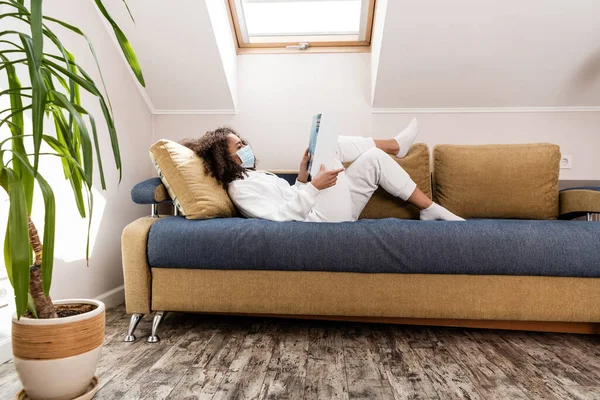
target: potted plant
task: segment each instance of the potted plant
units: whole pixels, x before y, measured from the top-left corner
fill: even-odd
[[[0,21],[12,19],[25,28],[26,32],[6,29],[0,31],[0,79],[6,75],[8,88],[0,91],[0,96],[10,99],[10,108],[0,111],[0,127],[7,125],[11,135],[0,141],[0,185],[9,197],[8,224],[4,247],[5,264],[15,294],[16,312],[13,319],[12,336],[15,365],[28,398],[72,399],[87,392],[97,366],[104,337],[104,306],[100,301],[75,299],[52,302],[49,295],[51,285],[55,234],[55,200],[52,187],[44,178],[39,163],[40,157],[52,156],[61,158],[65,177],[70,183],[81,218],[91,217],[92,201],[93,168],[97,164],[102,190],[105,183],[95,119],[80,101],[80,90],[86,90],[98,99],[110,137],[116,169],[122,174],[118,141],[112,110],[101,74],[102,90],[77,62],[52,29],[59,25],[86,38],[91,52],[95,55],[92,43],[80,29],[43,13],[42,0],[2,0],[0,4]],[[95,0],[96,5],[113,30],[128,63],[140,83],[144,85],[141,69],[131,45],[119,27],[110,16],[100,0]],[[31,217],[35,184],[40,188],[44,205],[44,224],[42,241]],[[27,132],[24,125],[24,115],[31,112],[32,130]],[[44,129],[45,124],[54,128],[54,134]],[[56,55],[46,51],[45,47],[54,47]],[[52,150],[41,150],[43,143]]]

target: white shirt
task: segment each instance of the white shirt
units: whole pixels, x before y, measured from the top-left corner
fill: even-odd
[[[311,209],[314,207],[319,190],[310,183],[302,183],[298,181],[292,186],[285,180],[265,171],[248,171],[248,176],[230,183],[228,187],[229,196],[244,217],[265,219],[275,221],[321,221]]]

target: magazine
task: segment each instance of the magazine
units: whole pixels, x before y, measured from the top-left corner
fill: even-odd
[[[308,167],[309,174],[312,170],[312,164],[313,162],[317,144],[317,139],[319,132],[322,114],[319,113],[313,116],[312,120],[311,131],[310,129],[309,147],[308,145],[310,159]]]
[[[308,169],[310,175],[313,177],[317,175],[322,165],[328,170],[343,167],[336,156],[336,147],[338,140],[338,128],[334,117],[329,115],[325,116],[321,114],[317,114],[313,116],[309,142],[309,149],[310,157]]]

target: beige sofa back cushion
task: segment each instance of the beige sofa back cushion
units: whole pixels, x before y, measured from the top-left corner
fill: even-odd
[[[162,181],[179,212],[188,219],[207,219],[217,217],[233,217],[236,213],[235,208],[224,188],[217,182],[215,178],[206,173],[203,160],[192,150],[172,141],[163,139],[158,141],[150,147],[150,156]]]
[[[545,143],[536,144],[468,146],[464,145],[437,145],[433,151],[433,167],[434,197],[436,202],[464,218],[510,218],[533,219],[556,219],[559,211],[559,193],[558,189],[560,153],[559,146]]]
[[[360,219],[398,218],[405,219],[419,219],[419,210],[414,206],[389,194],[383,188],[378,188],[360,215]],[[419,143],[412,146],[409,152],[405,158],[401,159],[391,156],[397,163],[405,169],[418,186],[428,197],[432,196],[429,149],[426,144]],[[352,164],[350,163],[344,163],[345,168]]]

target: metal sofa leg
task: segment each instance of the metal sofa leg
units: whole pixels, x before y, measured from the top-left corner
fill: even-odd
[[[161,311],[156,311],[154,317],[152,327],[152,331],[151,336],[148,337],[147,342],[150,343],[156,343],[160,341],[160,339],[157,334],[157,331],[160,324],[161,323],[164,316],[165,312]]]
[[[134,342],[136,339],[134,332],[142,318],[143,318],[144,314],[134,313],[131,317],[127,335],[125,337],[123,340],[125,342]]]

